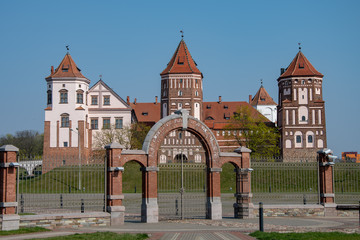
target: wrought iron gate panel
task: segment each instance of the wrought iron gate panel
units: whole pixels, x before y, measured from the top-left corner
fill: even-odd
[[[206,164],[200,163],[183,163],[183,167],[181,163],[171,163],[167,164],[159,164],[158,183],[158,195],[159,213],[160,219],[203,218],[206,216]],[[181,189],[181,184],[182,180],[181,175],[183,171],[183,192]]]

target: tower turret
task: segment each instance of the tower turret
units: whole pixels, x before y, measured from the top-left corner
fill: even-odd
[[[186,109],[191,113],[189,114],[202,121],[201,117],[203,96],[202,80],[203,76],[201,72],[200,72],[187,47],[184,40],[182,39],[170,61],[165,69],[161,74],[161,118],[174,113],[177,109]]]

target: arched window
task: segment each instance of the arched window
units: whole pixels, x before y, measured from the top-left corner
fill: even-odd
[[[306,121],[306,117],[304,116],[302,116],[302,121]]]
[[[308,137],[308,143],[313,143],[313,137],[314,136],[310,135]]]
[[[183,106],[182,103],[178,103],[178,109],[182,109]]]
[[[166,162],[166,155],[162,154],[161,156],[160,154],[160,164],[165,164]]]
[[[61,127],[69,127],[69,114],[65,113],[61,114]]]
[[[196,154],[195,157],[195,161],[196,163],[200,163],[201,161],[201,155],[200,154]]]
[[[196,92],[195,90],[195,96],[198,96],[199,95],[197,90]]]
[[[63,89],[59,91],[60,95],[60,103],[63,104],[67,104],[68,102],[68,91],[65,89]]]
[[[179,92],[178,90],[178,96],[182,96],[183,94],[184,93],[180,90]]]
[[[76,91],[77,93],[77,104],[83,104],[83,90],[80,90],[80,89]]]
[[[52,104],[52,92],[53,91],[49,90],[47,92],[47,103],[48,105]]]

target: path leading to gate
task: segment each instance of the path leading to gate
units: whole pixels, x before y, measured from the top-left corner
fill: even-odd
[[[205,220],[197,220],[169,221],[150,224],[141,223],[133,221],[134,222],[127,221],[123,226],[117,227],[97,227],[74,229],[60,229],[45,233],[39,233],[22,235],[3,237],[1,239],[7,240],[39,238],[43,238],[57,236],[63,236],[78,233],[88,233],[100,231],[108,231],[120,233],[148,233],[151,240],[159,239],[164,240],[197,239],[227,240],[240,239],[247,240],[254,239],[247,234],[259,229],[258,219],[246,219],[242,220],[229,218],[221,221]],[[264,231],[289,232],[298,232],[319,231],[324,232],[337,231],[349,233],[360,233],[359,222],[359,218],[326,218],[322,217],[316,218],[276,218],[264,218]]]

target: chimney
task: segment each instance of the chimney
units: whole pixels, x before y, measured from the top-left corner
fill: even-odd
[[[285,68],[281,68],[280,71],[281,69],[281,74],[279,75],[281,75],[285,72]]]
[[[127,96],[127,104],[130,105],[130,98],[131,97]]]
[[[219,96],[219,100],[218,103],[221,103],[222,102],[222,98],[223,97]]]
[[[54,72],[54,66],[51,66],[51,74],[55,73]]]
[[[134,100],[134,104],[136,104],[137,99],[135,97]]]
[[[252,100],[252,95],[249,95],[249,104],[251,104]]]
[[[158,96],[155,96],[155,104],[159,103],[158,102]]]

